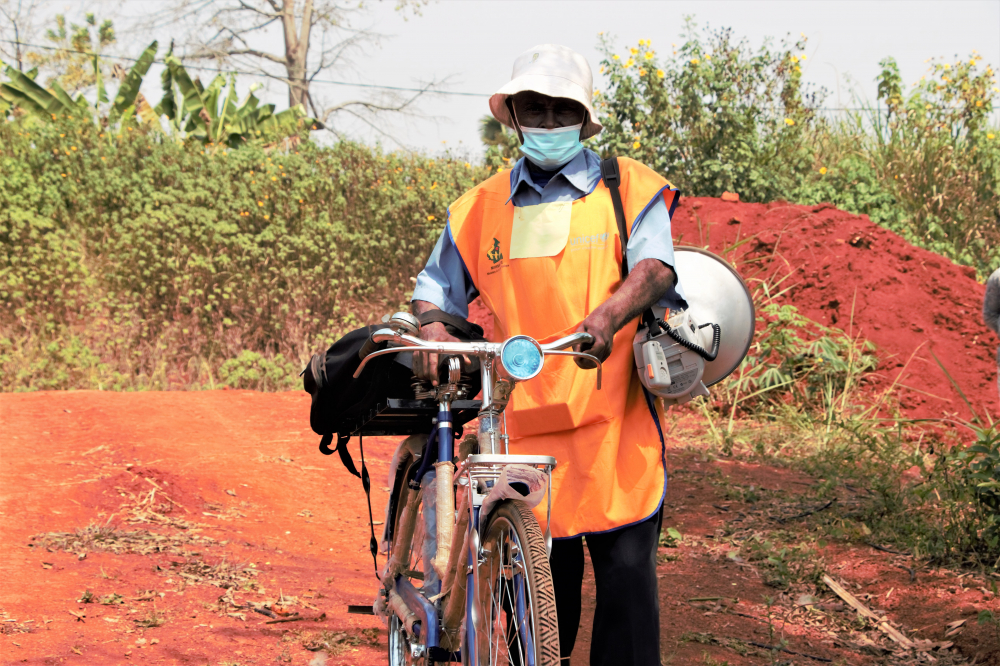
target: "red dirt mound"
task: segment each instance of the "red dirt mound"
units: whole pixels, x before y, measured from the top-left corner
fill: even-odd
[[[981,309],[984,287],[976,281],[974,271],[911,244],[863,216],[857,216],[824,204],[809,207],[780,203],[762,204],[732,203],[710,198],[685,198],[673,215],[674,244],[704,247],[726,256],[750,282],[767,279],[787,290],[777,301],[794,305],[803,315],[826,325],[837,327],[875,343],[880,360],[877,381],[872,384],[877,391],[899,381],[897,393],[904,414],[912,418],[971,417],[967,405],[933,358],[938,358],[980,415],[1000,413],[996,392],[995,336],[982,324]],[[492,331],[492,320],[478,299],[471,308],[470,317]]]

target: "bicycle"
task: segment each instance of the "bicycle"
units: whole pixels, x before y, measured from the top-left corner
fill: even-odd
[[[538,503],[543,488],[551,518],[551,473],[558,461],[547,455],[509,455],[504,410],[516,385],[541,373],[546,356],[560,355],[587,358],[597,371],[597,389],[601,381],[601,363],[591,354],[567,350],[575,345],[594,341],[588,333],[577,333],[544,345],[520,334],[501,342],[427,342],[416,337],[420,325],[409,313],[395,313],[385,327],[371,334],[372,343],[391,346],[367,353],[354,376],[358,378],[373,357],[404,352],[442,354],[442,381],[435,388],[418,381],[414,384],[416,403],[387,405],[385,410],[404,420],[420,409],[419,401],[434,401],[437,409],[431,432],[422,446],[416,437],[410,437],[398,447],[383,539],[388,545],[388,560],[379,577],[383,582],[372,610],[388,621],[390,666],[455,662],[477,666],[557,666],[559,662],[558,626],[549,559],[552,544],[548,518],[544,535],[526,499]],[[466,400],[471,389],[462,374],[462,357],[479,359],[483,401]],[[456,457],[454,432],[477,415],[480,419],[477,434],[463,438]]]

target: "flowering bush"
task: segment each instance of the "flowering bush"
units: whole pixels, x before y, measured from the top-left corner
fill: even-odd
[[[739,192],[746,201],[766,201],[778,198],[801,181],[813,159],[803,138],[815,120],[815,108],[822,100],[822,91],[809,92],[800,81],[805,38],[774,52],[768,43],[754,52],[745,40],[736,41],[729,29],[703,35],[687,20],[685,42],[665,56],[654,50],[650,40],[642,40],[624,56],[615,54],[607,38],[602,35],[600,44],[605,56],[600,66],[608,79],[608,89],[597,93],[595,103],[605,130],[596,140],[602,153],[632,156],[663,174],[688,195],[719,196],[726,191]]]
[[[920,245],[988,275],[1000,262],[1000,131],[987,121],[998,94],[995,71],[982,63],[979,54],[954,63],[935,61],[925,77],[906,94],[894,60],[883,60],[876,106],[857,101],[863,110],[837,116],[821,114],[825,93],[802,84],[805,38],[775,48],[770,41],[753,51],[745,40],[737,41],[730,30],[700,31],[688,19],[684,43],[661,55],[646,38],[624,53],[615,53],[610,41],[601,35],[602,68],[609,86],[595,95],[595,105],[606,130],[593,141],[602,154],[632,156],[663,174],[689,196],[719,196],[725,191],[738,192],[744,201],[786,200],[806,204],[828,202],[854,213],[863,214]]]

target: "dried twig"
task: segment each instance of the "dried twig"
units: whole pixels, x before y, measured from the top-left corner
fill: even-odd
[[[893,640],[907,649],[913,649],[917,647],[915,643],[890,624],[889,620],[876,614],[827,574],[823,574],[822,581],[835,593],[862,616],[873,621],[878,629],[885,633]]]

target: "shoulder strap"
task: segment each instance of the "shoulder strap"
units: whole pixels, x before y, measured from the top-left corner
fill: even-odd
[[[450,314],[439,309],[431,309],[417,315],[418,320],[422,326],[430,323],[438,322],[454,328],[463,336],[467,339],[472,340],[483,340],[484,331],[480,326],[460,317]]]
[[[605,184],[609,189],[614,207],[622,250],[621,274],[623,282],[628,274],[627,249],[628,237],[624,209],[619,189],[621,181],[617,156],[602,160],[600,167],[601,174]]]
[[[611,194],[622,250],[621,274],[623,282],[628,276],[627,245],[629,237],[626,231],[626,221],[622,199],[619,189],[621,182],[620,170],[617,156],[601,160],[601,171],[602,177]],[[655,315],[650,307],[642,313],[642,320],[649,331],[657,330]]]

